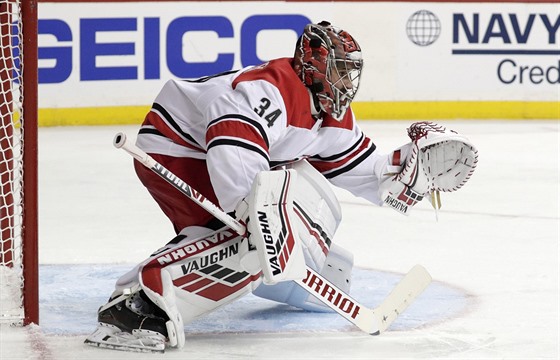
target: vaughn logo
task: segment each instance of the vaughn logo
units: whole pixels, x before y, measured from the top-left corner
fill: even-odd
[[[259,225],[263,239],[265,243],[267,259],[271,269],[274,276],[280,274],[282,270],[278,261],[278,255],[282,246],[283,240],[281,235],[276,243],[275,242],[269,227],[269,224],[266,213],[259,211],[257,211]]]
[[[195,255],[203,251],[207,250],[224,243],[238,236],[236,233],[226,230],[205,238],[175,249],[171,250],[156,258],[158,263],[163,266],[174,263]]]
[[[222,248],[221,249],[217,249],[213,252],[202,257],[193,259],[192,261],[185,264],[181,265],[181,269],[184,275],[186,275],[196,270],[202,269],[238,254],[239,250],[239,242],[230,245]]]
[[[399,212],[403,213],[401,214],[406,214],[408,210],[408,206],[403,202],[399,200],[392,197],[393,196],[388,195],[385,199],[384,201],[386,204]]]

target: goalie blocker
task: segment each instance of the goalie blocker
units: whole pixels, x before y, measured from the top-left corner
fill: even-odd
[[[181,348],[185,342],[183,326],[196,319],[251,292],[258,296],[308,310],[328,311],[327,307],[295,282],[285,280],[304,280],[307,274],[306,265],[316,271],[346,294],[349,289],[353,258],[350,253],[331,243],[341,218],[340,207],[326,180],[307,162],[303,161],[293,165],[292,169],[264,172],[257,178],[247,202],[242,202],[236,211],[249,225],[250,234],[246,239],[227,227],[216,231],[200,227],[187,227],[172,241],[119,279],[108,303],[100,308],[98,318],[100,324],[94,333],[85,340],[89,345],[132,351],[163,352],[166,345]]]

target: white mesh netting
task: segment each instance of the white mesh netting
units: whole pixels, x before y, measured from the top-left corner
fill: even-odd
[[[22,28],[20,0],[0,0],[0,101],[0,213],[1,230],[0,239],[0,322],[20,323],[23,319],[22,290],[23,286],[22,257],[22,205],[21,201],[22,185],[22,162],[23,126],[21,126],[22,114],[22,59],[23,53],[20,47]]]

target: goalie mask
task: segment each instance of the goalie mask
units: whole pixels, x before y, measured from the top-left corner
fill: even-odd
[[[304,83],[316,97],[322,111],[330,115],[336,120],[341,121],[351,102],[354,98],[358,89],[363,63],[361,48],[349,33],[333,26],[329,22],[324,21],[318,24],[310,24],[306,26],[302,35],[297,42],[294,58],[294,69]]]

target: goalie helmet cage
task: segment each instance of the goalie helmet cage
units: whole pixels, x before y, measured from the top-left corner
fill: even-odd
[[[1,224],[0,243],[0,323],[23,324],[38,323],[39,317],[38,284],[38,264],[37,147],[37,87],[38,83],[37,66],[37,0],[0,0],[0,168],[0,220]]]

